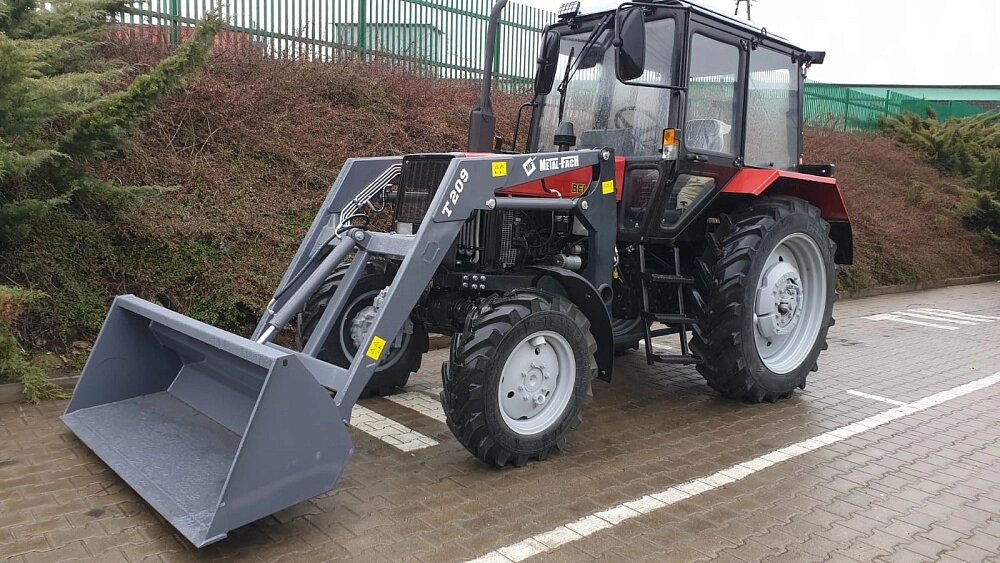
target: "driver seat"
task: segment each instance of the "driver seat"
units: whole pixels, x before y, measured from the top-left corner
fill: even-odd
[[[725,140],[725,136],[732,130],[732,126],[716,119],[694,119],[687,122],[688,127],[685,136],[685,143],[688,148],[716,152],[726,152],[727,148]]]

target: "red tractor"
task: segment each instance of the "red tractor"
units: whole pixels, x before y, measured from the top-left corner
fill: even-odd
[[[233,335],[129,295],[116,299],[63,420],[96,453],[197,546],[220,540],[229,530],[333,488],[353,449],[344,424],[362,393],[388,394],[418,368],[431,332],[453,335],[450,359],[443,365],[441,401],[454,436],[473,454],[491,466],[520,465],[561,449],[592,393],[592,379],[611,381],[615,357],[643,344],[648,363],[693,364],[715,390],[732,399],[753,402],[787,399],[815,369],[833,319],[837,265],[852,262],[852,229],[830,165],[802,165],[802,94],[805,71],[825,57],[735,20],[681,0],[623,4],[613,11],[583,15],[571,2],[543,35],[524,143],[516,130],[507,149],[496,136],[489,91],[497,22],[506,0],[499,0],[490,18],[481,104],[471,115],[469,152],[350,159],[344,166],[251,339]],[[301,349],[292,351],[272,341],[289,322],[296,323]],[[652,348],[652,337],[679,334],[679,353],[666,355]],[[378,213],[391,214],[389,233],[366,228]]]

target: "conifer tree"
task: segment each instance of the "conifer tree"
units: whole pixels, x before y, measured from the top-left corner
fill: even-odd
[[[882,120],[883,130],[905,146],[925,152],[937,166],[945,172],[969,179],[974,189],[972,201],[964,218],[967,227],[981,232],[987,241],[1000,249],[1000,113],[990,112],[966,118],[939,121],[933,111],[928,110],[927,118],[923,118],[913,113],[906,113],[897,118],[886,118]]]
[[[87,174],[86,164],[115,156],[127,141],[128,134],[148,116],[158,100],[172,91],[205,62],[222,21],[210,14],[186,43],[147,74],[139,76],[124,90],[115,87],[124,82],[125,64],[98,55],[99,47],[108,36],[110,19],[128,9],[125,0],[58,0],[40,3],[35,0],[0,0],[0,250],[16,247],[26,237],[45,236],[31,228],[34,223],[55,209],[94,218],[95,207],[105,216],[124,200],[152,191],[147,187],[119,187]],[[27,361],[13,337],[12,327],[18,314],[42,296],[28,289],[0,286],[0,310],[7,309],[7,314],[0,316],[0,379],[22,380],[29,400],[61,395],[59,388],[46,384]],[[30,280],[19,280],[29,287]]]

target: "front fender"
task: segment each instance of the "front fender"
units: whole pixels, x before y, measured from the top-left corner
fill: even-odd
[[[614,358],[614,339],[611,318],[607,308],[604,304],[597,289],[583,277],[571,271],[552,266],[534,266],[529,269],[537,271],[539,275],[533,280],[533,285],[537,286],[539,281],[545,277],[550,277],[556,280],[565,291],[567,297],[580,309],[590,322],[590,329],[597,344],[598,379],[610,382],[612,377]]]

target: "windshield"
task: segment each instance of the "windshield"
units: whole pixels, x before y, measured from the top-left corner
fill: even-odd
[[[609,25],[586,52],[580,53],[593,28],[588,28],[562,36],[556,78],[560,81],[564,78],[571,49],[574,59],[582,57],[578,68],[566,86],[563,121],[573,122],[578,148],[612,147],[620,156],[647,156],[659,154],[662,141],[662,130],[668,126],[670,91],[665,89],[623,84],[615,77],[615,68],[612,25]],[[675,22],[671,17],[646,23],[645,74],[638,80],[644,83],[672,85],[673,53]],[[559,92],[554,87],[552,92],[544,97],[538,110],[541,114],[538,127],[535,151],[557,150],[552,141],[559,121]]]

